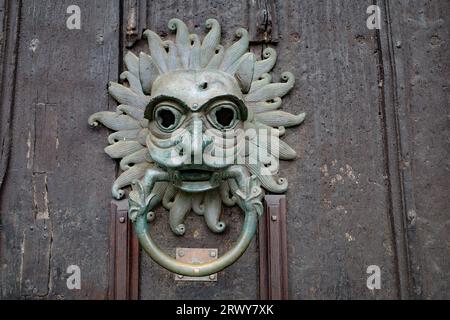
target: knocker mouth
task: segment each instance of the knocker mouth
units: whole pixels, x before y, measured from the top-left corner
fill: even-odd
[[[219,187],[220,183],[222,179],[222,171],[212,170],[203,167],[201,168],[194,166],[191,166],[183,168],[179,168],[175,170],[169,170],[170,180],[172,184],[183,191],[188,192],[202,192],[213,189]]]

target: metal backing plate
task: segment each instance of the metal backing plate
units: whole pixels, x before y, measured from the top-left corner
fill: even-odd
[[[176,260],[181,262],[198,264],[205,263],[218,259],[218,248],[176,248]],[[213,282],[217,281],[217,273],[208,276],[200,277],[191,277],[175,274],[175,281],[204,281]]]

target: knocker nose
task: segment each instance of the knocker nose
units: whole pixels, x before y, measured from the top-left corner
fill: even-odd
[[[211,137],[205,134],[203,128],[203,121],[198,115],[194,115],[192,123],[191,132],[191,151],[192,163],[201,165],[203,162],[203,154],[204,150],[209,144],[213,142]]]

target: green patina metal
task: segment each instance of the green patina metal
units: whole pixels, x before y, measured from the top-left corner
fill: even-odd
[[[211,262],[203,264],[191,264],[183,263],[169,256],[160,249],[151,238],[148,222],[147,215],[159,202],[154,200],[155,195],[150,194],[148,197],[148,188],[152,189],[155,182],[168,181],[168,176],[157,170],[149,170],[145,182],[135,181],[129,198],[130,208],[129,212],[131,220],[134,222],[136,234],[142,247],[150,256],[154,260],[163,267],[175,273],[187,276],[206,276],[220,271],[230,265],[235,261],[243,254],[250,243],[256,231],[258,216],[262,214],[263,210],[261,202],[262,191],[255,179],[247,179],[244,172],[236,168],[230,167],[226,172],[226,176],[237,184],[248,182],[251,184],[241,186],[241,189],[249,189],[250,191],[244,199],[243,197],[237,202],[245,214],[245,221],[240,235],[234,247],[219,258]],[[174,230],[175,233],[184,232],[184,227],[179,224],[178,227],[183,229]],[[216,224],[210,227],[215,228]],[[181,220],[183,217],[177,217]]]
[[[177,32],[174,40],[163,40],[151,30],[145,31],[151,55],[140,53],[139,57],[130,52],[125,55],[126,71],[120,76],[127,84],[110,83],[109,92],[120,103],[116,112],[102,111],[89,117],[89,123],[95,126],[100,122],[114,131],[108,138],[110,144],[104,151],[113,158],[121,159],[120,166],[123,172],[113,184],[112,193],[115,198],[122,198],[125,193],[124,188],[131,185],[132,189],[129,194],[129,216],[135,225],[136,233],[143,248],[157,263],[175,273],[187,276],[203,276],[215,273],[229,266],[244,253],[256,231],[257,219],[263,212],[261,200],[265,190],[276,193],[286,192],[288,180],[277,177],[280,160],[295,159],[296,152],[280,139],[287,127],[297,125],[303,121],[305,114],[294,115],[278,110],[281,106],[281,98],[294,86],[294,76],[288,72],[282,73],[282,83],[272,83],[270,72],[276,61],[276,51],[271,48],[264,49],[264,59],[258,61],[253,53],[248,52],[249,40],[247,31],[241,28],[235,33],[240,39],[226,49],[220,45],[220,24],[214,19],[208,19],[206,25],[210,30],[201,42],[198,35],[189,33],[186,25],[180,19],[171,19],[168,28]],[[215,261],[204,264],[189,264],[178,262],[160,250],[151,237],[149,223],[155,216],[153,211],[160,203],[168,210],[170,227],[174,233],[181,236],[187,231],[183,221],[190,211],[202,216],[211,231],[219,233],[225,230],[225,224],[220,218],[222,204],[229,206],[238,205],[246,215],[241,234],[233,248]],[[260,131],[270,139],[259,139]],[[247,131],[254,131],[255,135],[248,135]],[[276,151],[271,147],[273,143],[277,145]],[[249,151],[256,150],[257,156]]]

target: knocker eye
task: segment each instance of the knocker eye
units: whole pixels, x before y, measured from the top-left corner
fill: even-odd
[[[217,128],[223,130],[230,129],[234,128],[238,121],[239,120],[237,108],[234,104],[227,103],[221,104],[216,106],[212,108],[208,114],[208,118],[211,123]]]
[[[178,128],[178,127],[181,122],[183,116],[181,112],[175,108],[171,106],[167,105],[161,105],[156,108],[154,112],[154,118],[160,130],[167,132],[171,132]]]

